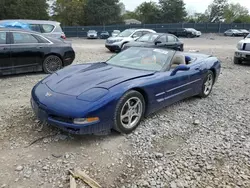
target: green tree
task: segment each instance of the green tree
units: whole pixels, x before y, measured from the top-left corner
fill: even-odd
[[[155,2],[149,1],[151,2],[145,2],[140,5],[136,8],[135,13],[138,17],[139,20],[143,23],[149,24],[151,23],[155,23],[159,22],[160,14],[160,8]]]
[[[195,14],[191,16],[187,16],[186,19],[187,22],[192,23],[201,23],[208,22],[209,20],[209,18],[206,14],[202,13],[195,13]]]
[[[126,11],[126,12],[122,17],[123,20],[128,19],[139,19],[137,14],[133,11]]]
[[[224,10],[224,14],[225,22],[229,23],[234,22],[236,21],[234,20],[238,20],[238,22],[242,22],[242,21],[246,20],[247,17],[249,17],[249,12],[247,8],[242,6],[238,3],[234,4],[235,3],[230,3],[232,4],[227,5]]]
[[[0,19],[48,19],[49,17],[47,10],[48,10],[48,5],[46,1],[47,0],[0,0]]]
[[[205,13],[206,16],[208,16],[209,20],[207,21],[212,22],[220,22],[223,18],[225,8],[228,4],[228,0],[214,0],[208,7]]]
[[[121,12],[119,4],[119,0],[86,0],[86,3],[84,9],[85,16],[84,17],[87,25],[99,25],[108,24],[117,23],[121,22]]]
[[[159,3],[161,11],[161,22],[168,23],[175,23],[182,22],[184,21],[186,16],[187,16],[187,13],[185,9],[185,3],[182,1],[184,0],[159,0]]]
[[[83,25],[84,23],[84,5],[85,1],[83,0],[70,0],[72,1],[66,0],[57,0],[53,6],[54,12],[54,16],[53,14],[52,18],[57,20],[61,22],[64,25],[72,26],[79,25]]]

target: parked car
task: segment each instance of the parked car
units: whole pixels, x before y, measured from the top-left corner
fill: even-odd
[[[243,33],[244,37],[248,35],[250,32],[248,30],[244,29],[239,29],[239,31]]]
[[[199,53],[187,53],[166,49],[136,47],[132,47],[114,56],[105,62],[80,64],[67,67],[44,79],[34,86],[31,97],[31,104],[34,112],[41,121],[58,127],[73,134],[89,134],[103,132],[113,129],[119,132],[127,134],[132,132],[139,124],[144,117],[164,107],[186,98],[198,95],[203,98],[207,97],[211,93],[213,86],[220,74],[221,65],[218,59],[212,56]]]
[[[230,29],[224,32],[224,36],[244,36],[244,33],[239,31],[240,30],[234,29]]]
[[[157,33],[153,30],[149,29],[127,29],[125,30],[115,37],[111,37],[106,40],[106,45],[105,43],[106,48],[107,48],[112,52],[119,51],[123,48],[124,44],[129,43],[127,42],[133,41],[148,33]]]
[[[102,39],[106,39],[110,37],[108,36],[110,36],[108,31],[102,31],[100,34],[100,38]]]
[[[157,33],[149,33],[144,35],[135,41],[132,41],[124,45],[122,50],[124,50],[130,47],[146,47],[163,48],[167,48],[179,51],[183,51],[183,48],[184,44],[175,36],[171,34]]]
[[[8,28],[16,28],[30,30],[41,33],[46,36],[56,38],[66,39],[66,37],[61,27],[59,22],[54,21],[36,20],[29,20],[20,19],[16,20],[0,20],[0,26]]]
[[[97,39],[98,37],[97,31],[95,30],[89,30],[87,33],[87,38],[90,39]]]
[[[237,64],[241,64],[245,61],[250,61],[250,33],[249,35],[245,37],[246,38],[238,42],[236,52],[235,50],[234,57],[234,63]]]
[[[116,37],[120,32],[120,30],[113,30],[112,34],[111,35],[112,37]]]
[[[171,34],[172,34],[178,37],[185,37],[190,38],[197,37],[201,36],[201,32],[196,30],[192,28],[178,28],[176,29],[172,29],[167,32]]]
[[[58,39],[44,36],[40,33],[36,32],[17,29],[4,28],[0,28],[0,75],[15,74],[29,72],[39,71],[43,71],[47,73],[53,73],[61,68],[71,64],[75,57],[75,53],[70,43],[63,40]]]

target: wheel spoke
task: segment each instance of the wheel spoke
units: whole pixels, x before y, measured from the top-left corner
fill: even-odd
[[[128,111],[123,115],[121,115],[121,120],[124,120],[125,118],[129,118]]]

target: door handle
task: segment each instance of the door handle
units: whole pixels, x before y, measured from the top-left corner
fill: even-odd
[[[43,48],[43,46],[38,46],[37,49],[39,49]]]

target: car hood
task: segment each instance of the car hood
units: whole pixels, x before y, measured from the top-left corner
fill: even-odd
[[[108,89],[120,83],[130,80],[151,75],[155,72],[149,71],[137,70],[112,66],[105,63],[88,63],[90,64],[77,65],[69,66],[49,76],[41,82],[44,83],[53,91],[59,93],[74,96],[78,96],[82,93],[92,88],[103,88]]]

